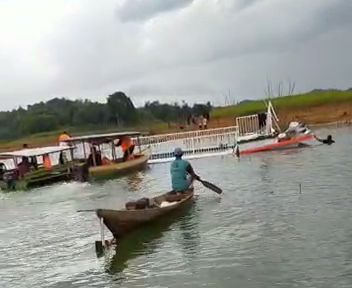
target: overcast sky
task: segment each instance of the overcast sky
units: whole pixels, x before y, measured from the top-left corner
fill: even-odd
[[[0,0],[0,110],[10,109],[55,97],[86,98],[97,101],[105,101],[106,96],[118,90],[125,91],[139,106],[147,100],[174,101],[210,101],[216,104],[224,104],[230,90],[229,101],[260,98],[264,96],[264,90],[268,79],[274,83],[290,79],[296,83],[296,92],[306,91],[316,88],[352,88],[352,0],[103,0]]]

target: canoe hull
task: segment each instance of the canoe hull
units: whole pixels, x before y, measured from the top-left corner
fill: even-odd
[[[147,152],[139,155],[137,154],[135,159],[124,162],[94,167],[89,167],[89,176],[90,180],[100,180],[112,178],[116,177],[135,171],[140,170],[146,167],[150,156],[150,152]]]
[[[192,188],[183,194],[183,198],[174,205],[168,206],[161,208],[157,207],[141,209],[131,210],[120,210],[98,209],[97,212],[97,216],[102,219],[107,228],[111,231],[115,238],[120,238],[144,224],[152,222],[163,216],[190,206],[193,202],[194,193]],[[165,198],[168,193],[151,199],[154,201],[161,203]]]

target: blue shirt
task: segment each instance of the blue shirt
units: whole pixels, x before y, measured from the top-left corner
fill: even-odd
[[[172,162],[170,170],[172,181],[172,189],[175,191],[183,191],[187,190],[190,184],[190,182],[187,178],[188,173],[187,169],[190,165],[188,161],[181,159],[177,159]]]

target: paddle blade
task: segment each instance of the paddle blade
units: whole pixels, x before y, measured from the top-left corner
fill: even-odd
[[[207,181],[203,180],[199,181],[207,188],[219,194],[223,193],[222,192],[222,189],[215,185]]]

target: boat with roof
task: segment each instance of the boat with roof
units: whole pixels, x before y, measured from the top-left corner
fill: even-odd
[[[131,172],[140,170],[146,167],[150,154],[148,149],[142,149],[139,140],[140,132],[115,132],[117,133],[96,134],[72,137],[64,141],[67,145],[74,148],[74,158],[76,162],[74,174],[75,179],[80,181],[99,180],[113,178]]]
[[[72,147],[54,146],[48,146],[50,147],[28,148],[10,152],[4,152],[0,153],[0,186],[2,190],[24,190],[47,185],[58,182],[70,180],[72,175],[72,168],[74,164],[72,160]]]

